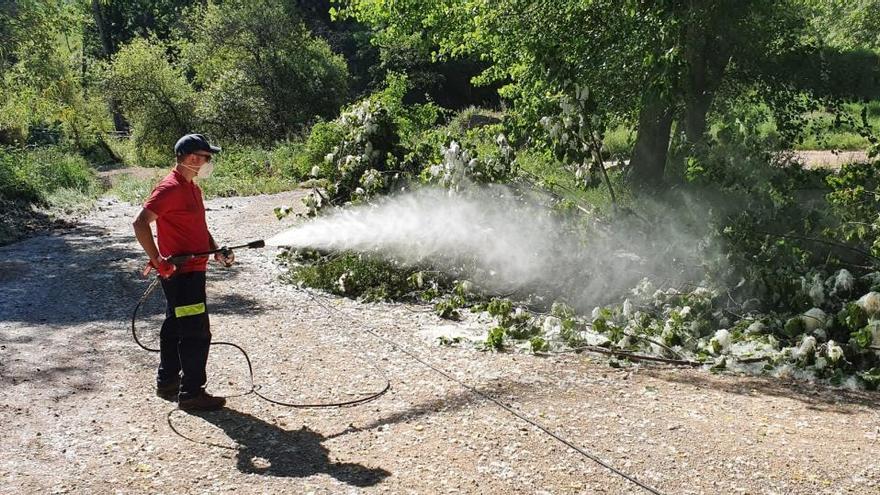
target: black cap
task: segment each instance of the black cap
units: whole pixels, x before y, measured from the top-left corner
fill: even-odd
[[[206,151],[212,153],[216,153],[221,151],[220,147],[210,145],[206,138],[200,134],[187,134],[180,138],[176,143],[174,147],[175,154],[179,156],[192,153],[198,151]]]

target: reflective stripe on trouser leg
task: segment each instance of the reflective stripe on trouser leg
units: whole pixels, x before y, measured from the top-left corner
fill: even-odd
[[[180,306],[175,307],[175,317],[180,318],[189,316],[193,316],[205,313],[206,309],[205,302],[195,304]]]

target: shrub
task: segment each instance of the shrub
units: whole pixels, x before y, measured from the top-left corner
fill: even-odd
[[[232,146],[226,148],[220,153],[215,156],[215,170],[210,178],[201,180],[201,186],[206,196],[210,197],[219,196],[250,195],[268,193],[275,193],[295,187],[295,182],[284,177],[283,170],[283,165],[272,160],[273,152],[259,147]]]
[[[315,251],[289,252],[286,258],[291,266],[287,276],[290,281],[323,290],[335,294],[371,301],[396,300],[407,299],[415,300],[422,294],[435,294],[439,285],[450,286],[448,278],[434,272],[424,272],[420,267],[402,264],[398,262],[369,254],[345,252],[326,257]]]
[[[314,166],[311,175],[324,180],[330,204],[340,204],[354,200],[362,200],[374,195],[389,191],[393,184],[404,179],[403,171],[396,168],[401,152],[398,143],[399,139],[394,121],[380,101],[368,98],[354,104],[345,110],[332,124],[313,130],[313,134],[320,133],[314,139],[328,144],[334,140],[338,140],[324,159],[324,164]],[[323,203],[316,203],[313,196],[304,199],[312,211]]]
[[[264,144],[292,136],[317,117],[332,118],[348,97],[348,71],[343,58],[333,53],[326,42],[311,35],[295,8],[277,0],[253,1],[233,0],[196,7],[188,14],[190,31],[184,33],[186,40],[181,42],[181,56],[195,74],[194,83],[205,94],[197,110],[208,131],[221,138],[243,140]]]
[[[168,47],[157,39],[133,39],[118,51],[103,76],[103,84],[108,95],[120,102],[121,109],[132,128],[131,137],[138,161],[147,165],[163,165],[168,163],[174,144],[178,138],[196,127],[193,117],[195,106],[195,92],[185,78],[181,69],[170,62],[167,57]]]
[[[110,127],[109,115],[103,98],[88,88],[88,73],[83,71],[86,64],[78,50],[60,41],[76,39],[81,33],[81,10],[79,6],[66,2],[5,2],[0,9],[0,37],[2,44],[0,51],[0,143],[21,145],[29,144],[72,144],[82,151],[90,150]]]
[[[339,146],[343,139],[344,133],[342,126],[337,120],[330,122],[318,122],[312,128],[301,151],[296,157],[294,166],[297,172],[303,177],[331,177],[336,174],[334,162],[324,158],[329,155]]]
[[[7,200],[16,200],[28,202],[38,201],[40,198],[40,191],[31,180],[27,168],[23,163],[21,152],[17,152],[2,148],[0,148],[0,199]]]
[[[75,191],[86,196],[94,196],[99,188],[94,171],[81,156],[63,152],[56,148],[44,148],[29,152],[0,148],[0,199],[13,201],[36,202],[45,202],[48,195],[64,189]]]

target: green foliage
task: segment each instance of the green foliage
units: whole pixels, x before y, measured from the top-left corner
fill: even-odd
[[[297,157],[294,167],[304,177],[332,177],[337,173],[335,169],[335,162],[325,158],[333,153],[333,148],[338,148],[344,137],[344,129],[339,121],[319,122],[312,126],[301,153]]]
[[[865,310],[857,303],[848,303],[837,315],[837,322],[850,331],[856,331],[864,328],[868,322],[868,316]]]
[[[869,390],[880,390],[880,367],[876,367],[867,371],[859,373],[858,376],[865,382],[866,386]]]
[[[84,35],[84,49],[87,55],[95,59],[108,59],[120,48],[135,38],[154,36],[160,39],[169,39],[180,22],[185,8],[197,2],[193,0],[92,0],[79,3],[91,19],[83,25]]]
[[[439,120],[442,109],[435,104],[429,102],[422,104],[404,104],[407,93],[411,86],[410,77],[399,73],[389,72],[385,80],[385,87],[372,95],[372,99],[377,101],[392,117],[401,144],[409,148],[413,147],[420,142],[423,134],[429,131]]]
[[[504,347],[505,327],[498,326],[494,327],[488,332],[485,343],[486,348],[493,350],[502,350]]]
[[[292,282],[315,288],[339,295],[370,301],[417,299],[419,294],[443,286],[447,287],[451,285],[447,277],[435,272],[426,272],[421,267],[402,264],[396,261],[365,253],[355,253],[347,252],[326,256],[314,251],[293,251],[284,256],[290,268],[286,277]]]
[[[787,337],[793,339],[805,332],[805,328],[803,319],[799,317],[795,317],[788,320],[783,328],[783,334]]]
[[[168,47],[157,39],[136,39],[120,49],[105,72],[103,82],[105,90],[109,96],[119,102],[124,115],[131,125],[131,137],[138,161],[145,165],[163,165],[169,163],[174,144],[178,138],[195,128],[194,112],[196,97],[195,92],[186,79],[181,68],[169,62],[167,55]]]
[[[312,146],[309,151],[326,146],[337,140],[330,151],[323,159],[323,164],[313,166],[311,175],[325,181],[330,204],[336,205],[355,200],[365,200],[378,194],[387,192],[397,183],[406,179],[409,174],[397,168],[401,151],[398,145],[399,139],[393,118],[381,100],[368,98],[356,103],[345,110],[332,124],[316,127],[308,141]],[[305,199],[312,212],[326,205],[313,196]]]
[[[475,185],[510,182],[517,174],[516,154],[503,132],[500,125],[489,125],[472,128],[462,133],[456,129],[457,125],[454,121],[445,128],[423,134],[424,143],[406,158],[406,163],[421,167],[421,178],[424,183],[436,184],[448,189],[455,190],[467,189]]]
[[[549,350],[549,345],[547,341],[543,338],[539,336],[535,336],[529,339],[530,349],[533,353],[544,352]]]
[[[473,299],[475,295],[471,290],[471,283],[468,281],[460,281],[455,283],[450,294],[439,299],[434,305],[435,314],[444,319],[457,320],[461,318],[460,309],[473,304]],[[436,298],[436,290],[423,292],[422,298],[426,300]],[[417,279],[419,288],[423,285],[423,272],[417,272],[414,276],[420,277]]]
[[[43,148],[28,152],[4,148],[0,148],[0,200],[31,202],[46,202],[51,194],[64,190],[75,191],[84,197],[94,197],[100,189],[94,171],[82,157],[53,148]]]
[[[836,0],[812,0],[806,3],[815,9],[812,25],[821,36],[822,40],[832,46],[848,49],[865,48],[873,50],[880,50],[880,33],[877,28],[880,23],[880,3],[876,0],[851,0],[844,2]]]
[[[297,182],[284,178],[288,167],[278,159],[279,153],[256,147],[230,146],[226,148],[214,158],[216,162],[214,172],[210,178],[200,180],[200,184],[206,197],[212,197],[245,196],[259,194],[271,194],[295,188]]]
[[[853,332],[850,337],[853,343],[857,345],[860,349],[866,349],[870,346],[873,341],[873,327],[865,326],[865,327]]]
[[[109,128],[110,124],[106,107],[100,97],[84,87],[92,75],[83,70],[86,63],[82,56],[79,29],[82,19],[73,4],[62,2],[28,1],[12,3],[8,8],[0,8],[0,31],[3,46],[0,50],[0,144],[70,144],[84,151],[91,150]]]
[[[434,313],[441,318],[452,320],[458,320],[462,317],[459,311],[460,306],[454,298],[449,298],[447,299],[442,299],[434,304]]]
[[[23,157],[21,152],[17,153],[10,150],[0,148],[0,198],[10,200],[20,200],[30,202],[39,200],[40,196],[39,189],[30,180],[31,175],[27,170],[28,166]]]
[[[604,138],[602,143],[610,159],[624,159],[630,156],[634,143],[635,133],[633,129],[624,125],[615,125],[608,128],[604,134]]]
[[[875,256],[880,255],[880,245],[877,241],[880,230],[880,219],[877,214],[880,209],[880,164],[875,163],[868,165],[846,165],[836,174],[830,174],[825,181],[831,189],[826,198],[833,212],[840,219],[841,225],[833,231],[842,240],[854,243],[865,250],[870,250]]]
[[[365,0],[339,0],[342,12],[372,25],[384,44],[408,43],[443,60],[477,55],[488,63],[478,82],[502,82],[501,95],[513,102],[511,138],[518,142],[533,137],[540,117],[553,117],[552,100],[560,91],[588,92],[590,105],[569,118],[568,130],[587,125],[586,133],[576,132],[575,156],[565,157],[571,166],[584,167],[584,142],[598,154],[630,149],[636,140],[619,132],[610,135],[608,144],[601,147],[602,133],[614,126],[637,128],[646,138],[632,159],[630,178],[660,183],[672,128],[676,139],[690,146],[702,143],[710,115],[726,112],[744,97],[764,102],[772,112],[777,134],[787,146],[798,145],[807,129],[803,114],[828,106],[838,122],[841,98],[862,98],[876,76],[876,61],[850,53],[818,49],[812,41],[809,23],[815,12],[798,0],[697,2],[657,2],[581,1],[537,2],[465,0],[454,5],[423,0],[400,2]],[[553,148],[571,148],[571,132],[553,137]],[[679,154],[673,154],[669,163],[677,166],[667,177],[683,173]],[[856,124],[861,140],[873,143],[865,126]],[[857,141],[842,142],[843,137],[834,137],[838,143],[853,147]]]
[[[601,173],[604,169],[603,160],[603,131],[606,126],[600,114],[596,112],[597,106],[589,89],[575,85],[559,96],[558,101],[560,110],[558,115],[542,117],[540,123],[549,135],[550,141],[549,145],[561,160],[572,165],[576,178],[585,187],[596,186],[604,177]]]
[[[326,42],[311,35],[294,6],[277,0],[248,1],[233,0],[196,7],[189,13],[181,53],[182,58],[195,74],[194,83],[203,95],[196,110],[206,129],[220,138],[266,143],[291,136],[317,117],[326,118],[334,116],[348,95],[348,70],[342,57],[333,53]]]
[[[513,303],[507,299],[496,299],[491,300],[485,307],[485,311],[494,318],[497,324],[496,328],[502,331],[502,336],[506,336],[513,339],[522,340],[527,340],[535,336],[539,333],[540,329],[535,326],[533,316],[527,311],[519,307],[514,307]],[[492,342],[493,336],[491,331],[486,343],[488,347],[499,348]]]

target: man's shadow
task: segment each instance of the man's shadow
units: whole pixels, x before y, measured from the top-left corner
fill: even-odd
[[[320,444],[326,437],[304,427],[299,430],[289,431],[267,423],[251,415],[226,408],[213,412],[195,412],[191,413],[222,429],[226,435],[239,445],[237,455],[237,467],[241,472],[283,477],[305,477],[325,472],[339,481],[358,487],[374,486],[391,474],[382,468],[368,468],[359,464],[330,462],[328,455],[329,450]]]

